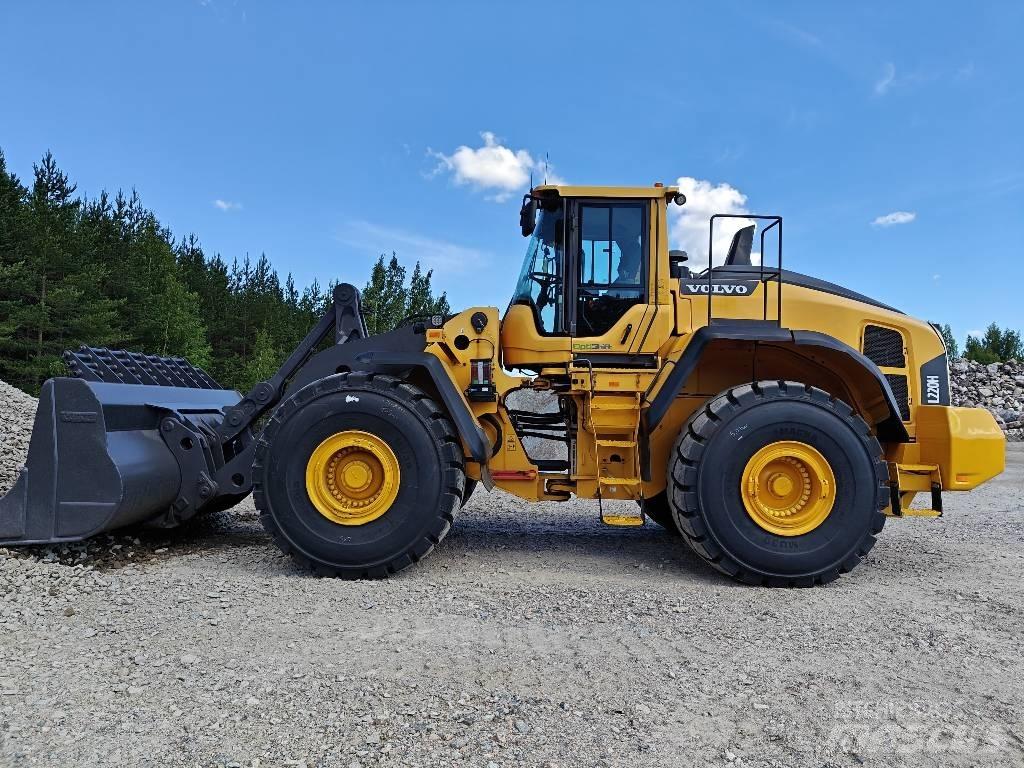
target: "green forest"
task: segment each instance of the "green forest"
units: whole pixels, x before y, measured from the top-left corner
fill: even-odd
[[[36,394],[45,378],[66,373],[61,352],[85,344],[184,357],[206,370],[224,386],[244,390],[271,375],[328,306],[335,282],[298,287],[289,273],[282,281],[267,257],[224,260],[220,254],[207,255],[194,233],[178,239],[143,203],[136,192],[85,198],[76,195],[76,187],[49,152],[33,168],[33,179],[25,184],[10,171],[0,149],[0,379]],[[416,263],[410,274],[393,253],[379,258],[363,291],[363,309],[371,333],[391,329],[409,315],[449,312],[446,295],[434,296],[430,273]]]

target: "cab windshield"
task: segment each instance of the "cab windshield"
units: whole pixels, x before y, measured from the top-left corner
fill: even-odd
[[[535,228],[528,243],[526,255],[511,304],[529,305],[534,313],[538,329],[543,333],[550,334],[560,332],[564,326],[563,284],[564,274],[564,223],[563,208],[553,210],[543,210],[539,212]]]

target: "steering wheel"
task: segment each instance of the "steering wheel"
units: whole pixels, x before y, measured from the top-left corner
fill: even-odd
[[[542,308],[553,302],[554,298],[552,294],[552,289],[558,281],[557,276],[546,272],[531,271],[528,278],[537,283],[540,289],[536,303],[538,308]]]
[[[529,274],[529,278],[539,284],[543,288],[552,283],[556,278],[556,276],[547,272],[531,271]]]

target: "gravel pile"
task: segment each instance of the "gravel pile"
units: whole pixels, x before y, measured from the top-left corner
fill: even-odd
[[[29,442],[37,405],[35,398],[0,380],[0,495],[7,492],[16,480],[27,455]]]
[[[1024,440],[1024,362],[1013,360],[1003,363],[984,364],[959,358],[951,363],[951,397],[954,405],[973,407],[981,406],[992,412],[1010,440]]]

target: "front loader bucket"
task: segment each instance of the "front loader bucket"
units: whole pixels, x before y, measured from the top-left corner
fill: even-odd
[[[197,478],[184,476],[178,459],[161,433],[169,417],[198,429],[215,427],[223,417],[223,410],[239,402],[239,393],[230,390],[91,381],[84,378],[52,378],[43,384],[26,464],[12,490],[0,500],[0,545],[46,543],[81,540],[105,531],[143,522],[177,521],[172,513],[182,484],[195,483]]]

